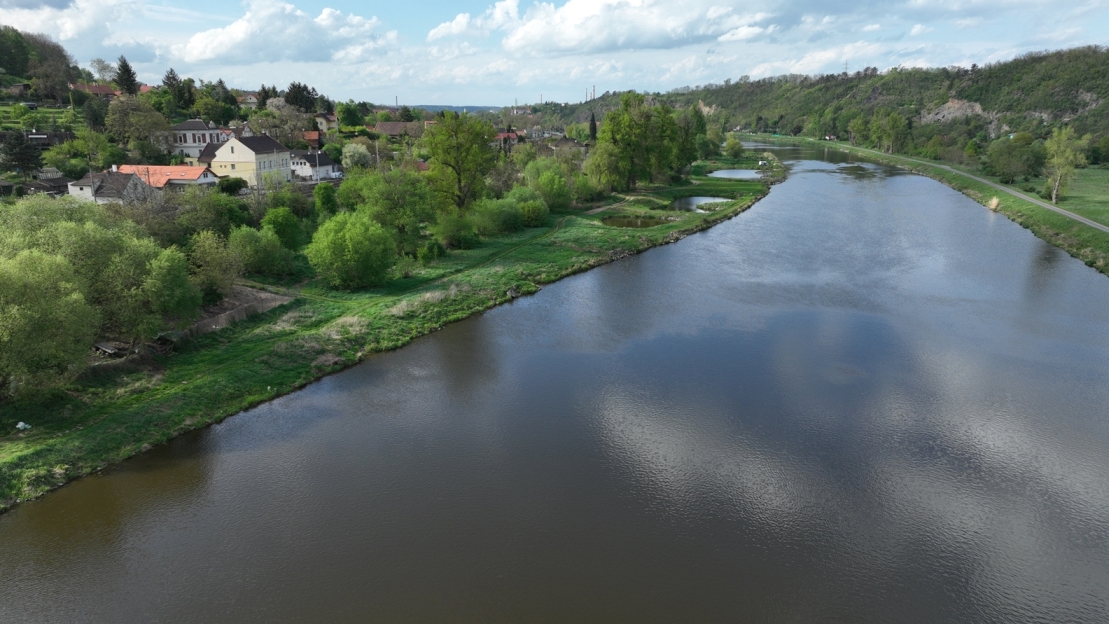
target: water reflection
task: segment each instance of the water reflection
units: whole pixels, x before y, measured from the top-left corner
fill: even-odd
[[[742,216],[686,239],[548,286],[539,293],[457,324],[311,386],[0,517],[0,621],[197,619],[207,621],[341,620],[490,621],[1107,621],[1109,611],[1109,293],[1104,277],[950,189],[819,149],[773,148],[791,170],[790,178]]]

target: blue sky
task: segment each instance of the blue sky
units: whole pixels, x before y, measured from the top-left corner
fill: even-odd
[[[84,67],[95,56],[113,60],[123,53],[135,64],[141,80],[155,84],[170,66],[183,75],[212,80],[222,77],[232,86],[255,89],[262,83],[284,86],[294,80],[308,83],[334,98],[417,104],[499,105],[544,100],[580,101],[594,84],[598,94],[611,90],[660,91],[748,76],[755,78],[786,73],[830,73],[869,67],[970,65],[1005,60],[1024,52],[1109,42],[1109,0],[909,0],[889,2],[870,0],[687,0],[678,2],[653,0],[503,0],[495,2],[300,0],[195,1],[185,4],[151,0],[0,0],[0,23],[50,35],[65,45]]]

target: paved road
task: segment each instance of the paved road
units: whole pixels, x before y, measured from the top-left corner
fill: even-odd
[[[1072,219],[1101,231],[1109,233],[1109,226],[1097,222],[1058,207],[1054,205],[1017,192],[1007,187],[947,166],[903,156],[896,155],[892,157],[939,168],[967,177],[1019,198],[1030,202],[1049,210]],[[852,148],[858,150],[875,154],[885,157],[891,157],[886,154],[864,148]]]

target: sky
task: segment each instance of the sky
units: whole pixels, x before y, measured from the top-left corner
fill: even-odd
[[[382,103],[498,106],[543,101],[579,102],[595,87],[597,93],[627,90],[654,91],[790,73],[817,74],[877,68],[987,64],[1028,52],[1109,43],[1109,0],[905,0],[765,0],[556,0],[446,1],[262,0],[195,0],[184,4],[159,0],[0,0],[0,23],[50,35],[65,46],[84,68],[97,56],[114,62],[122,53],[134,65],[141,80],[155,85],[170,66],[182,75],[207,80],[224,79],[229,86],[255,90],[263,83],[283,88],[293,81],[305,82],[336,100],[354,99]]]

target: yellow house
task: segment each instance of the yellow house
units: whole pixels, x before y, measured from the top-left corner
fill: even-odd
[[[292,168],[290,150],[265,134],[247,137],[231,138],[224,143],[208,144],[197,159],[200,165],[206,165],[219,177],[237,177],[246,180],[251,188],[269,180],[284,182],[292,180]]]

